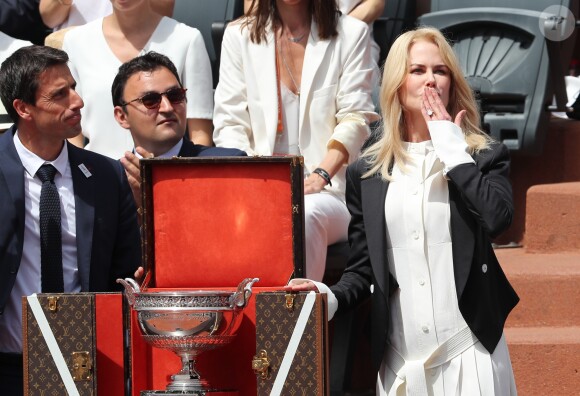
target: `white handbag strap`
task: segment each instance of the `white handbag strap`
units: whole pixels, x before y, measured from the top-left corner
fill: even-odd
[[[27,297],[28,302],[42,334],[52,356],[67,392],[69,396],[79,396],[79,393],[56,340],[40,304],[36,294]]]
[[[307,294],[293,333],[291,337],[275,380],[270,395],[273,396],[279,396],[282,390],[298,347],[306,326],[309,317],[313,308],[315,301],[316,293],[312,291]]]

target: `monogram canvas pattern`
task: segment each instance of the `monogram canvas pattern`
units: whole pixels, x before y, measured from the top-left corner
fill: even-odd
[[[94,295],[74,294],[38,294],[39,301],[66,362],[72,375],[73,362],[72,357],[73,352],[79,352],[88,351],[94,368],[95,362],[94,329]],[[59,396],[67,394],[64,385],[36,320],[28,304],[24,302],[25,338],[24,352],[28,357],[25,372],[25,394],[29,396]],[[81,396],[89,396],[96,395],[96,382],[93,368],[89,380],[74,381]],[[57,297],[55,312],[49,311],[49,297]]]
[[[257,293],[256,298],[256,351],[265,350],[270,360],[270,365],[266,379],[257,376],[258,395],[270,395],[275,380],[307,294],[301,293],[295,296],[293,309],[286,309],[285,293]],[[325,295],[317,294],[315,304],[308,321],[282,391],[282,395],[300,396],[305,395],[328,395],[327,350],[327,326]]]

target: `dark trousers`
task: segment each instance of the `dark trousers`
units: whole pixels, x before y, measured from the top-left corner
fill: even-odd
[[[22,354],[4,353],[0,351],[0,394],[7,396],[23,396],[23,363]]]

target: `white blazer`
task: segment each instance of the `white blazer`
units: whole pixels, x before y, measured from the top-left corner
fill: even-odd
[[[306,170],[310,173],[320,164],[327,152],[327,145],[333,140],[340,142],[349,153],[348,163],[352,163],[359,157],[360,149],[370,132],[368,124],[378,119],[371,96],[373,69],[366,23],[348,16],[341,16],[338,25],[338,36],[328,40],[319,40],[317,25],[313,22],[306,48],[301,81],[299,124],[299,146],[304,159]],[[270,30],[267,35],[267,40],[259,45],[250,41],[248,28],[242,28],[241,20],[228,24],[222,43],[219,83],[215,93],[214,124],[214,141],[217,146],[238,148],[245,151],[250,155],[272,155],[275,142],[278,116],[278,105],[274,33]],[[327,186],[326,190],[344,197],[346,165],[332,178],[332,187]]]

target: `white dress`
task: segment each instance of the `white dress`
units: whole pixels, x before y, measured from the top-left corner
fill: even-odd
[[[387,241],[389,269],[401,287],[390,298],[391,330],[389,339],[391,347],[387,349],[378,376],[377,395],[485,395],[516,395],[515,384],[505,338],[501,339],[491,356],[470,331],[459,310],[454,280],[448,186],[443,173],[444,166],[436,155],[431,141],[418,143],[404,143],[410,157],[405,174],[395,165],[385,201],[385,215],[387,226]],[[425,362],[432,355],[434,350],[462,330],[473,340],[454,357],[430,368]],[[393,363],[395,354],[403,359],[404,366],[398,367]]]
[[[114,117],[111,90],[112,83],[122,63],[114,54],[106,42],[102,29],[103,19],[101,18],[70,31],[64,36],[63,47],[70,57],[69,65],[73,76],[77,82],[77,89],[85,104],[82,110],[82,121],[83,135],[89,139],[86,149],[117,159],[123,156],[124,152],[134,147],[130,132],[118,125]],[[201,33],[196,29],[164,16],[141,53],[155,51],[168,56],[175,65],[183,84],[187,90],[187,118],[212,119],[213,113],[213,88],[210,62]]]

